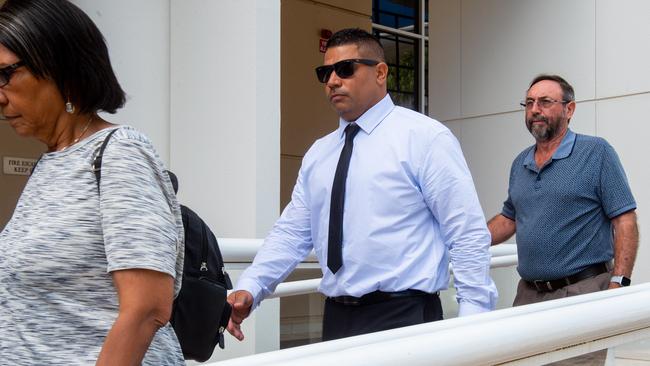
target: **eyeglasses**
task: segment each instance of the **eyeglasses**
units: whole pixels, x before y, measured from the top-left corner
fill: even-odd
[[[24,61],[19,61],[15,63],[1,68],[0,69],[0,87],[2,87],[6,86],[9,82],[14,72],[20,67],[24,65]]]
[[[348,60],[343,60],[331,65],[326,65],[320,66],[315,69],[318,80],[322,83],[327,83],[331,75],[332,71],[335,71],[338,76],[344,79],[349,78],[354,75],[355,70],[354,63],[363,64],[369,66],[373,66],[379,64],[379,61],[367,59],[346,59]]]
[[[572,101],[562,100],[560,100],[560,101],[552,99],[547,98],[543,98],[541,99],[528,99],[519,103],[521,106],[529,110],[533,108],[536,102],[538,106],[543,109],[547,109],[553,106],[554,104],[559,103],[566,104]]]

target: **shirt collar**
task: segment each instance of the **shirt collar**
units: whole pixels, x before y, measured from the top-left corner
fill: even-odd
[[[394,108],[395,106],[388,94],[385,97],[365,112],[354,122],[367,134],[370,134],[385,118]],[[344,128],[350,123],[342,118],[340,118],[339,121],[338,136],[342,139],[344,136]]]
[[[558,160],[566,158],[572,153],[573,147],[575,143],[576,134],[569,129],[567,129],[567,132],[563,138],[559,146],[554,153],[551,160]],[[536,150],[535,146],[532,146],[524,160],[524,166],[530,167],[528,166],[536,167],[536,164],[534,156]]]
[[[560,145],[553,155],[553,160],[557,160],[565,158],[569,156],[572,152],[576,137],[576,134],[569,129],[567,129],[567,132],[562,141]]]

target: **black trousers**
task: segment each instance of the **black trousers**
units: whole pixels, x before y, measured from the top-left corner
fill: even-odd
[[[442,307],[438,294],[427,294],[422,296],[400,297],[369,305],[346,305],[336,302],[330,298],[326,299],[324,311],[322,336],[325,341],[397,328],[412,325],[435,321],[443,319]]]

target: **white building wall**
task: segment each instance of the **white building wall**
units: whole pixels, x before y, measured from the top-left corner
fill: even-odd
[[[650,13],[650,2],[639,0],[577,0],[573,1],[551,0],[542,2],[530,0],[430,0],[430,110],[432,116],[443,121],[458,137],[475,180],[480,199],[487,218],[499,213],[507,193],[509,168],[514,157],[524,148],[535,143],[523,123],[524,113],[517,103],[524,98],[529,81],[539,73],[554,73],[564,76],[576,89],[577,109],[570,127],[577,132],[605,137],[618,152],[628,176],[638,207],[641,244],[632,283],[650,282],[650,249],[643,247],[645,227],[650,226],[650,218],[645,213],[650,205],[650,178],[644,157],[649,156],[650,148],[646,141],[650,128],[644,121],[644,106],[650,105],[650,73],[646,70],[650,60],[650,24],[647,20]],[[512,296],[508,289],[499,288],[503,296]]]

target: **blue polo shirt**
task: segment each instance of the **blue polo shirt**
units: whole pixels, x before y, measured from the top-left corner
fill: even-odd
[[[503,215],[516,221],[516,238],[519,259],[518,272],[524,280],[549,280],[566,277],[582,270],[590,265],[611,260],[614,255],[611,219],[621,214],[636,208],[636,203],[630,189],[624,170],[614,149],[602,138],[576,134],[569,130],[549,162],[539,169],[534,160],[535,144],[518,155],[511,166],[508,195],[502,211]]]

